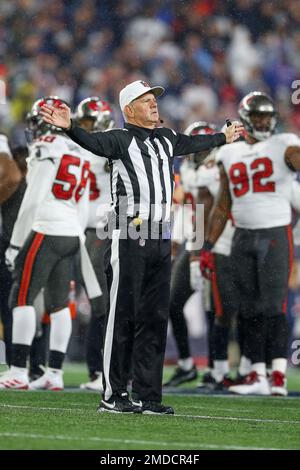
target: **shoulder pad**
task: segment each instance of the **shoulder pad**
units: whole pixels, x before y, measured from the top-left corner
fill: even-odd
[[[279,134],[275,134],[273,137],[274,139],[279,140],[286,144],[286,146],[300,146],[300,138],[297,134],[291,133],[281,133]]]
[[[53,159],[56,158],[60,158],[62,154],[69,150],[66,144],[66,139],[59,135],[54,135],[50,134],[37,139],[36,139],[30,147],[30,157],[34,157],[40,160],[49,158]]]

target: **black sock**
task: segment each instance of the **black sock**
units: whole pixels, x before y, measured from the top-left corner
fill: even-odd
[[[247,358],[247,354],[245,352],[245,332],[244,328],[245,328],[244,322],[245,324],[244,318],[240,315],[238,315],[237,320],[237,340],[239,345],[240,351],[240,355],[242,356],[246,356]]]
[[[191,353],[190,352],[189,337],[188,333],[187,324],[182,309],[178,309],[173,302],[170,306],[170,315],[172,326],[173,333],[176,345],[178,350],[178,354],[179,358],[183,358],[190,357]]]
[[[245,349],[248,353],[247,357],[251,360],[252,364],[257,363],[266,362],[265,352],[266,344],[266,325],[267,323],[265,315],[258,315],[258,316],[244,319],[245,333],[246,331],[244,342],[245,340]]]
[[[92,314],[88,328],[86,339],[87,344],[86,349],[86,354],[87,364],[89,372],[91,378],[93,377],[95,372],[101,372],[103,369],[103,361],[102,352],[103,348],[104,326],[104,316],[96,316]]]
[[[29,355],[30,350],[30,346],[21,344],[13,344],[12,347],[12,358],[11,365],[14,366],[24,368],[28,367],[27,366],[27,359]]]
[[[58,369],[62,369],[63,362],[65,357],[65,353],[53,350],[50,350],[49,355],[49,359],[48,366],[49,368]]]
[[[214,358],[216,360],[227,360],[228,354],[227,349],[228,351],[228,344],[229,328],[227,327],[221,326],[215,323],[213,329],[213,335],[214,349],[215,353]]]
[[[213,336],[213,328],[215,316],[213,311],[206,311],[207,327],[207,331],[208,351],[208,367],[212,369],[213,369],[213,362],[215,358],[215,354]]]
[[[42,324],[41,328],[43,333],[39,336],[34,338],[31,348],[30,352],[29,365],[30,374],[40,374],[41,372],[40,365],[46,366],[47,361],[47,357],[49,340],[50,324]]]
[[[288,340],[288,325],[286,316],[283,314],[281,314],[267,319],[267,351],[268,361],[270,364],[272,360],[276,358],[287,358]]]

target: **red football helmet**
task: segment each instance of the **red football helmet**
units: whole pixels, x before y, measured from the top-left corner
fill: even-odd
[[[36,100],[32,106],[31,111],[27,113],[26,120],[27,121],[26,136],[29,143],[38,137],[47,133],[53,132],[55,133],[60,132],[64,132],[62,129],[50,124],[45,122],[40,114],[40,109],[44,104],[48,104],[59,108],[63,104],[69,105],[68,103],[61,99],[56,96],[48,96]]]
[[[99,97],[88,97],[80,102],[77,107],[75,113],[75,119],[78,121],[84,118],[91,118],[94,122],[93,131],[104,131],[110,129],[112,129],[114,125],[114,121],[112,116],[113,112],[109,104],[104,100]]]
[[[203,135],[212,134],[216,133],[217,130],[215,125],[211,123],[209,123],[205,121],[196,121],[188,126],[184,132],[184,134],[189,135],[198,135],[202,134]]]
[[[188,126],[184,132],[184,134],[191,136],[196,135],[211,135],[216,133],[217,129],[215,125],[211,123],[209,123],[205,121],[196,121]],[[196,168],[202,164],[204,160],[210,153],[210,151],[205,151],[201,152],[198,152],[190,155],[190,158],[193,162]]]

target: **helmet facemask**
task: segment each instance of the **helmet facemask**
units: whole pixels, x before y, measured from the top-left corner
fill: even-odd
[[[259,141],[263,141],[269,138],[275,131],[278,115],[274,107],[272,100],[266,94],[259,92],[252,92],[241,100],[239,111],[239,115],[245,128],[246,132],[256,140]]]
[[[28,113],[27,114],[26,119],[27,123],[27,127],[25,130],[25,134],[28,144],[30,144],[36,139],[41,136],[51,132],[51,128],[52,126],[44,122],[43,119],[36,114],[36,116],[32,111]]]
[[[29,144],[39,137],[48,133],[55,133],[64,132],[64,130],[53,125],[46,123],[40,113],[40,108],[45,104],[49,104],[58,108],[61,104],[65,104],[69,106],[65,101],[55,96],[48,96],[50,97],[41,98],[34,102],[30,112],[28,112],[26,117],[27,125],[25,132],[26,139]]]
[[[276,113],[253,112],[248,114],[245,118],[241,118],[244,126],[249,135],[253,137],[258,141],[263,141],[267,139],[274,133],[277,122],[277,118]],[[260,119],[258,118],[265,119],[269,118],[269,121],[267,125],[262,123],[261,125],[256,122]]]

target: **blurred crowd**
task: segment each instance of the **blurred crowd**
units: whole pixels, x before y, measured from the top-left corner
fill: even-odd
[[[143,77],[151,83],[166,86],[167,92],[160,105],[161,113],[166,125],[179,129],[200,118],[222,124],[226,117],[236,118],[236,106],[242,96],[254,89],[266,91],[276,100],[281,117],[281,129],[298,132],[300,124],[300,106],[292,103],[292,83],[300,77],[300,2],[296,0],[276,0],[264,2],[256,0],[131,0],[45,0],[12,0],[0,2],[0,79],[6,82],[7,100],[0,107],[0,128],[9,133],[13,144],[24,144],[24,117],[35,99],[47,95],[57,95],[74,106],[86,96],[100,95],[116,105],[117,124],[122,125],[117,103],[118,91],[127,83]]]

